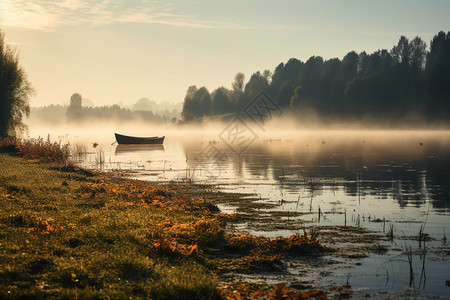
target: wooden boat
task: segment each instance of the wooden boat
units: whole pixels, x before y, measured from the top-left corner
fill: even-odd
[[[128,136],[115,133],[116,140],[118,144],[163,144],[165,136],[161,137],[140,137]]]

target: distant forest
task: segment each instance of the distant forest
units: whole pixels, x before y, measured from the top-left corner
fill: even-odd
[[[262,89],[284,110],[300,120],[305,113],[315,113],[324,124],[332,120],[345,121],[371,121],[394,124],[404,122],[448,123],[450,115],[450,32],[446,33],[441,30],[431,41],[429,51],[426,44],[419,36],[411,40],[402,35],[397,44],[390,50],[383,49],[372,53],[350,51],[342,60],[336,58],[325,60],[319,56],[312,56],[305,62],[292,58],[286,63],[280,63],[273,72],[268,70],[255,72],[246,83],[243,73],[236,74],[231,90],[220,86],[211,93],[204,87],[189,86],[184,101],[182,117],[185,122],[200,120],[206,117],[225,115],[240,112]]]
[[[129,108],[123,108],[118,105],[106,106],[93,106],[91,101],[86,101],[89,106],[83,106],[84,100],[80,94],[76,93],[71,96],[69,105],[52,105],[40,107],[31,107],[31,123],[45,123],[54,125],[72,123],[78,123],[98,121],[133,122],[138,121],[163,124],[176,123],[180,115],[181,105],[168,104],[166,105],[160,105],[146,98],[142,98]]]

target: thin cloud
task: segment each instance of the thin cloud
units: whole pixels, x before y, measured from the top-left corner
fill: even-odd
[[[35,1],[23,0],[3,0],[0,5],[0,21],[5,26],[28,29],[47,30],[51,30],[63,26],[92,25],[104,25],[122,23],[162,24],[172,26],[178,26],[194,28],[250,29],[252,25],[247,25],[225,20],[210,20],[200,19],[195,16],[174,14],[169,7],[164,7],[156,1],[149,2],[144,0],[130,7],[128,1],[115,1],[105,0],[101,1],[75,0],[56,1],[40,0]]]

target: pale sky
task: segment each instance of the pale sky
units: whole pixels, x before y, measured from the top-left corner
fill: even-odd
[[[281,62],[286,62],[291,56],[304,61],[316,54],[326,59],[336,57],[341,58],[350,51],[365,51],[370,53],[379,49],[391,49],[402,34],[410,38],[420,36],[428,45],[433,36],[441,30],[450,31],[450,0],[388,0],[266,1],[262,0],[188,1],[104,0],[100,1],[86,0],[0,0],[0,24],[6,35],[7,43],[16,46],[20,54],[20,61],[37,93],[32,99],[32,106],[67,103],[73,93],[78,92],[98,105],[122,103],[128,106],[143,97],[159,102],[182,102],[189,85],[205,86],[211,91],[220,86],[230,87],[236,72],[244,72],[247,80],[255,71],[272,70]]]

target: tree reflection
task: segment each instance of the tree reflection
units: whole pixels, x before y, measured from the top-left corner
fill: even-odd
[[[438,141],[428,141],[429,146],[425,150],[422,144],[406,142],[399,145],[370,145],[361,139],[350,143],[334,144],[330,146],[317,142],[315,146],[310,142],[269,144],[262,142],[253,145],[246,151],[238,155],[227,153],[227,159],[222,163],[234,170],[236,179],[241,182],[255,180],[275,183],[279,188],[295,194],[301,189],[308,193],[311,201],[325,190],[335,191],[341,188],[348,197],[356,197],[360,200],[369,195],[379,199],[394,199],[400,207],[412,206],[419,207],[429,202],[433,207],[449,211],[450,195],[450,152],[449,145]]]

